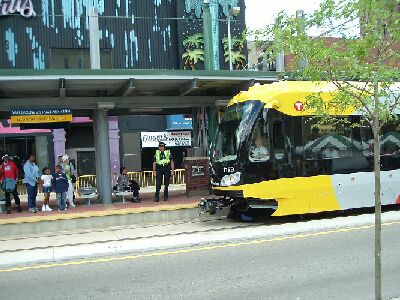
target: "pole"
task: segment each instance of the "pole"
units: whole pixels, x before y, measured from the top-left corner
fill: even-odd
[[[90,49],[90,57],[91,69],[100,69],[100,54],[99,35],[98,12],[96,7],[89,7],[89,27]],[[101,177],[102,173],[100,168],[101,162],[101,157],[98,153],[98,151],[95,151],[95,158],[96,180],[96,184],[100,199],[103,199],[102,191],[99,187],[102,180]],[[97,123],[95,119],[96,115],[96,109],[93,112],[93,122],[94,140],[95,146],[97,149],[99,142],[99,136],[98,132]]]
[[[283,51],[277,55],[276,60],[276,72],[283,73],[285,72],[284,58],[285,56],[284,57],[284,53]]]
[[[227,16],[228,32],[228,38],[229,56],[229,64],[230,70],[233,70],[232,59],[232,46],[231,29],[231,15],[229,15]]]
[[[90,57],[91,69],[99,69],[101,68],[100,57],[100,53],[99,32],[99,27],[98,10],[97,8],[92,6],[89,11],[89,25],[90,47]]]
[[[203,13],[203,24],[204,46],[204,57],[205,69],[208,70],[215,70],[215,67],[213,55],[213,41],[212,22],[212,18],[209,1],[205,0],[204,2]]]
[[[374,162],[375,184],[375,300],[382,300],[382,280],[381,257],[381,198],[380,169],[380,130],[379,117],[380,113],[379,100],[379,89],[378,82],[375,82],[374,85],[374,110],[373,123],[374,145]]]
[[[93,111],[93,125],[95,146],[96,184],[100,200],[101,198],[103,204],[112,204],[112,185],[110,157],[109,130],[108,113],[105,109],[97,109]],[[99,27],[98,8],[92,6],[89,10],[89,25],[90,47],[90,57],[91,69],[101,69]]]
[[[103,109],[98,109],[94,111],[94,115],[93,122],[94,120],[95,134],[98,136],[95,140],[95,145],[96,149],[95,153],[96,159],[96,174],[97,188],[103,204],[112,204],[112,184],[111,171],[110,154],[109,133],[109,129],[108,114],[107,110]],[[101,174],[101,176],[97,175]]]
[[[305,17],[304,10],[297,10],[296,13],[296,18],[299,19],[300,19],[300,26],[299,30],[300,30],[299,34],[304,34],[305,32]],[[305,69],[308,65],[308,61],[304,54],[303,57],[300,61],[299,64],[299,69],[301,70]]]

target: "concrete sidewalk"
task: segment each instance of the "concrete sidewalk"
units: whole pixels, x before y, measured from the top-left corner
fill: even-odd
[[[0,272],[11,266],[42,262],[60,262],[67,259],[115,255],[126,253],[137,253],[184,248],[220,243],[243,242],[251,240],[266,240],[302,234],[306,236],[337,231],[346,232],[355,229],[369,229],[373,227],[374,219],[373,213],[355,216],[339,217],[328,219],[314,219],[292,223],[273,224],[268,225],[255,223],[251,224],[231,221],[225,218],[209,217],[189,222],[178,222],[159,225],[137,226],[122,226],[88,231],[82,230],[78,231],[60,232],[56,234],[47,234],[20,236],[0,238]],[[382,221],[388,225],[394,224],[400,229],[400,211],[390,211],[382,214]]]
[[[201,197],[186,197],[184,191],[177,189],[170,191],[170,198],[167,202],[162,201],[154,203],[154,193],[141,193],[141,203],[132,203],[127,196],[126,203],[116,202],[110,205],[96,204],[90,205],[86,205],[86,200],[76,199],[77,207],[68,209],[63,212],[58,212],[56,209],[55,199],[51,200],[51,206],[54,210],[51,212],[28,213],[27,209],[27,203],[23,201],[21,204],[23,211],[18,214],[14,204],[12,214],[8,215],[4,213],[0,215],[0,237],[15,235],[40,234],[54,232],[99,228],[124,225],[140,225],[196,219],[198,213],[197,206]],[[42,205],[42,201],[38,200],[37,205],[39,209]]]

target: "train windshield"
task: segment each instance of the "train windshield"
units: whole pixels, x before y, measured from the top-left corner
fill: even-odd
[[[211,158],[213,162],[222,162],[233,161],[237,159],[240,145],[246,138],[248,134],[250,134],[252,127],[263,106],[260,101],[246,101],[246,102],[235,105],[228,108],[224,115],[224,118],[219,128],[214,145],[214,148],[212,152]]]

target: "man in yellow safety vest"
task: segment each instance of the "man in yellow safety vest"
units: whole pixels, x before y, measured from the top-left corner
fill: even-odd
[[[155,202],[159,202],[159,196],[164,177],[164,201],[168,201],[168,189],[170,178],[173,174],[174,170],[174,163],[172,155],[170,150],[165,150],[165,142],[159,142],[159,148],[156,152],[154,156],[153,169],[153,173],[156,177],[156,185]]]

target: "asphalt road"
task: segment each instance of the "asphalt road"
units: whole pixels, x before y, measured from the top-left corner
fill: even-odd
[[[370,299],[374,298],[373,228],[314,235],[299,235],[294,238],[280,238],[268,241],[236,243],[204,247],[198,251],[193,248],[184,251],[180,250],[142,256],[120,257],[121,260],[100,261],[88,264],[82,261],[70,262],[63,266],[33,269],[0,273],[0,299],[188,299]],[[400,224],[394,224],[383,228],[383,283],[384,299],[400,298]]]

